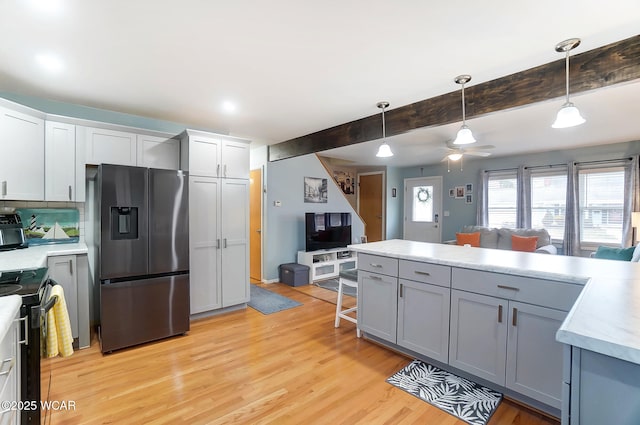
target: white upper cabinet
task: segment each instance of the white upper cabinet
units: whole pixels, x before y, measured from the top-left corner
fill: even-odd
[[[223,140],[221,146],[222,168],[220,176],[227,178],[232,178],[249,179],[250,164],[249,147],[249,143],[242,141]]]
[[[215,138],[199,135],[192,135],[190,134],[183,138],[182,142],[183,156],[182,154],[183,161],[182,168],[188,170],[190,175],[212,177],[218,177],[220,169],[220,140]]]
[[[44,119],[39,117],[0,106],[0,144],[2,151],[0,158],[0,199],[9,200],[44,200],[45,189],[44,184]]]
[[[45,126],[45,201],[68,201],[83,202],[85,198],[85,161],[84,145],[76,142],[76,125],[51,121],[46,121]]]
[[[133,133],[104,129],[89,127],[79,127],[78,130],[79,141],[85,143],[86,155],[86,163],[96,165],[103,163],[111,164],[137,166],[137,162],[136,158],[137,154],[137,135]]]
[[[249,142],[241,139],[236,139],[218,135],[188,130],[182,138],[182,168],[189,171],[189,175],[230,178],[248,179],[250,166],[249,159]]]
[[[137,165],[144,167],[176,170],[180,168],[180,141],[176,139],[169,139],[160,137],[145,135],[137,135]]]

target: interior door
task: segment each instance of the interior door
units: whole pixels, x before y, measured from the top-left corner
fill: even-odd
[[[435,176],[433,177],[426,177],[405,179],[404,186],[404,220],[403,239],[427,242],[433,242],[437,243],[441,242],[441,228],[440,224],[441,216],[442,194],[442,176]]]
[[[250,280],[261,282],[262,278],[261,266],[262,260],[262,238],[261,234],[262,200],[262,169],[250,170],[250,261]]]
[[[383,240],[384,219],[383,196],[383,185],[384,177],[383,173],[358,174],[359,183],[358,192],[358,212],[365,225],[365,233],[368,242],[380,241]]]

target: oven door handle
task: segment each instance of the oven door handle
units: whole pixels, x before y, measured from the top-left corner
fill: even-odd
[[[46,315],[54,306],[57,302],[59,296],[55,295],[51,297],[50,297],[48,301],[41,307],[41,311],[40,311],[42,315]]]
[[[48,299],[45,303],[40,305],[41,306],[36,306],[32,307],[31,324],[31,329],[37,329],[41,327],[41,318],[46,318],[47,313],[53,308],[57,301],[58,297],[54,295]]]
[[[22,345],[28,345],[29,341],[28,340],[28,324],[29,324],[28,320],[28,316],[25,315],[16,321],[22,321],[23,323],[23,327],[24,339],[19,340],[18,343]]]

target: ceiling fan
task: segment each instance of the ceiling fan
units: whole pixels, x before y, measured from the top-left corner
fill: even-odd
[[[449,165],[452,160],[453,162],[460,161],[460,166],[462,171],[462,158],[465,156],[469,156],[486,157],[492,154],[486,150],[495,148],[495,146],[491,145],[476,146],[463,148],[464,147],[455,146],[455,147],[448,144],[442,149],[446,149],[447,154],[443,157],[442,162],[447,161],[448,170],[450,172]]]

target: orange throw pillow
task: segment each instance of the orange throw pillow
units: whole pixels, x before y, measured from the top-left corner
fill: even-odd
[[[457,245],[462,245],[469,244],[473,247],[480,247],[480,232],[474,232],[472,233],[456,233],[456,237]]]
[[[512,244],[512,250],[516,251],[529,252],[533,252],[536,250],[538,238],[537,236],[525,237],[514,235],[511,236]]]

